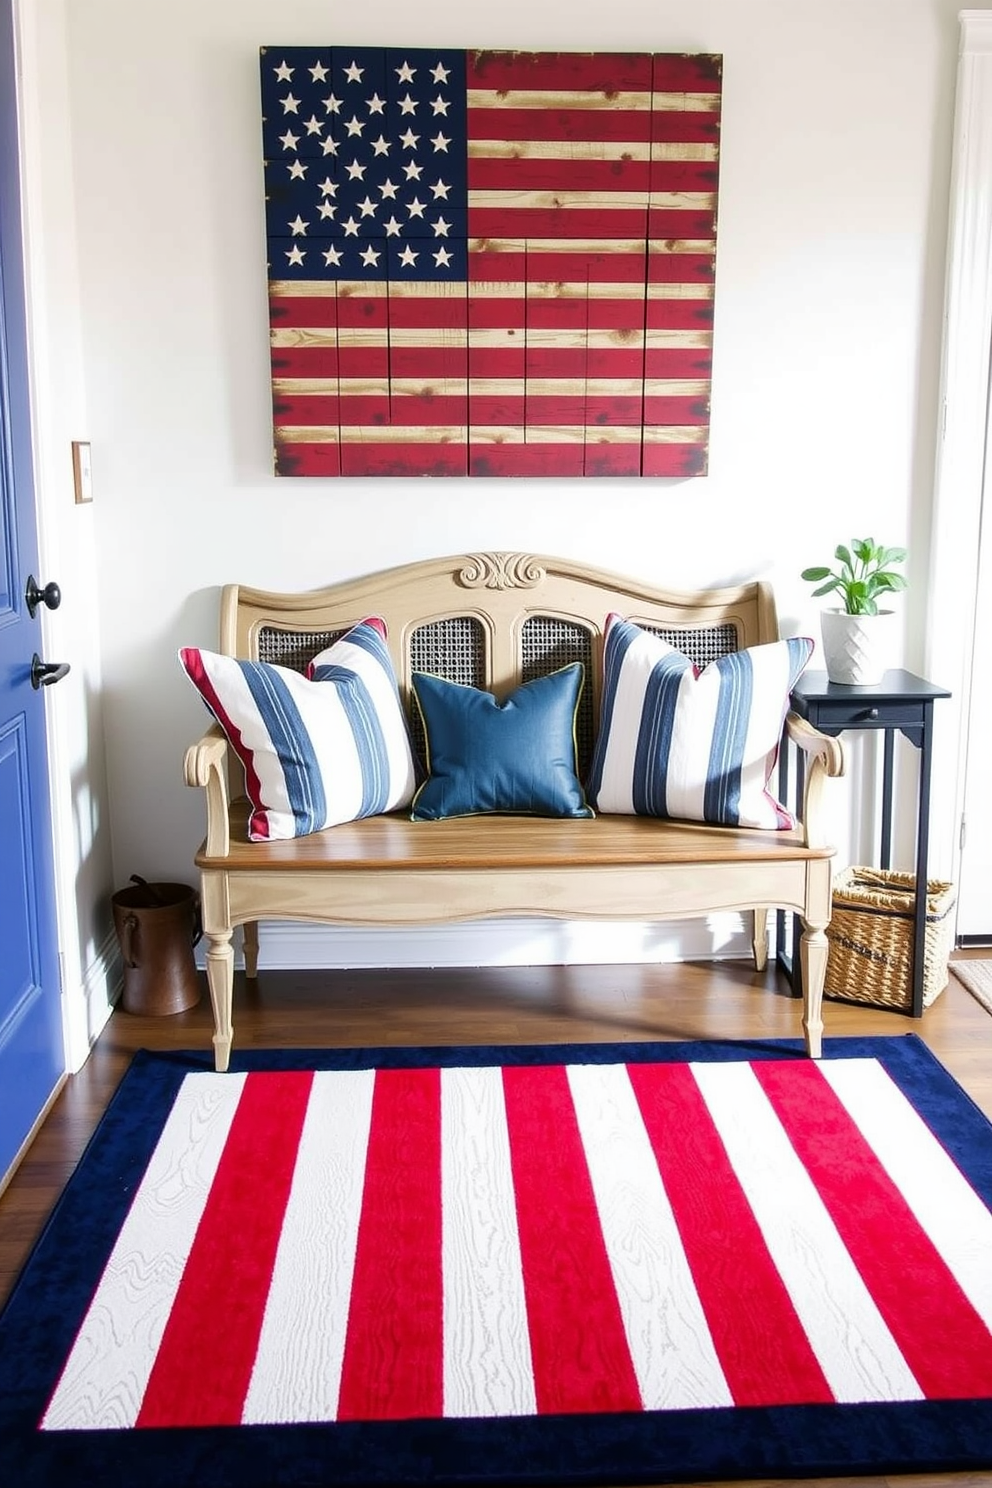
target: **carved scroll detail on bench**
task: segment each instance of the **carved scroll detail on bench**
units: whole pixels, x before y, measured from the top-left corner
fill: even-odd
[[[467,588],[485,588],[501,590],[511,588],[532,588],[542,583],[546,576],[546,569],[531,555],[516,553],[482,553],[468,555],[469,563],[458,573],[458,582]]]

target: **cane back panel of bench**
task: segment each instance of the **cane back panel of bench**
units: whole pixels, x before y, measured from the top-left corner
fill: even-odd
[[[587,683],[582,692],[576,726],[579,771],[583,778],[591,760],[596,728],[596,705],[591,680],[594,675],[594,633],[583,625],[555,616],[531,615],[521,628],[520,682],[527,682],[577,661],[583,664]],[[482,623],[472,615],[437,618],[415,629],[410,636],[409,670],[426,672],[467,686],[486,686],[486,635]],[[258,659],[304,672],[314,656],[332,644],[344,631],[295,631],[263,625],[258,632]],[[738,649],[737,631],[731,623],[688,629],[672,629],[646,625],[642,626],[681,651],[699,668]],[[413,745],[422,760],[426,756],[422,724],[417,710],[409,710]]]

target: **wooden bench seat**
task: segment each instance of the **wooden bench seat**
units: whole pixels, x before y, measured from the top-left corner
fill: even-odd
[[[198,854],[217,1069],[226,1069],[232,1044],[233,928],[244,925],[246,975],[257,975],[258,919],[283,919],[363,926],[396,926],[535,914],[564,919],[670,919],[728,911],[753,911],[753,952],[759,969],[765,964],[767,912],[777,907],[792,910],[802,918],[803,1025],[808,1053],[819,1056],[822,1032],[821,1004],[831,897],[831,858],[821,799],[824,777],[842,773],[840,744],[789,714],[787,732],[806,756],[805,798],[801,825],[781,833],[614,815],[569,820],[497,815],[415,823],[401,813],[372,817],[286,841],[250,842],[247,836],[248,803],[239,794],[238,762],[217,725],[186,754],[186,781],[206,790],[207,837]],[[603,628],[611,610],[657,631],[699,661],[778,638],[772,593],[761,583],[691,595],[676,594],[563,560],[525,555],[481,554],[426,561],[301,595],[277,595],[230,585],[222,593],[221,650],[231,655],[303,668],[316,652],[370,613],[384,617],[402,696],[408,703],[411,670],[427,670],[502,694],[573,659],[583,659],[590,683],[579,727],[580,766],[588,764],[599,701]]]

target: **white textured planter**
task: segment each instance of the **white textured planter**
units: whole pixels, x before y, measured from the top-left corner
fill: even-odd
[[[851,685],[872,685],[880,682],[890,662],[895,630],[895,611],[880,611],[876,616],[852,615],[838,609],[826,609],[821,612],[821,630],[826,668],[830,682]]]

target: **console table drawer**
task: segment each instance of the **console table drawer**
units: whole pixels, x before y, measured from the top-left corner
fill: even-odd
[[[924,705],[918,704],[868,703],[862,700],[841,703],[815,704],[807,708],[801,706],[796,710],[802,713],[817,727],[829,733],[847,728],[861,729],[882,728],[901,728],[905,726],[922,726],[924,719]]]

